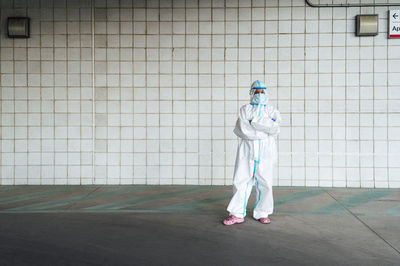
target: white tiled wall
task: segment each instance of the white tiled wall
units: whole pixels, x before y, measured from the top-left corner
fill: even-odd
[[[209,184],[218,185],[231,184],[238,140],[232,132],[239,107],[248,101],[248,92],[251,82],[256,79],[264,80],[270,91],[271,102],[282,112],[283,124],[279,140],[279,159],[274,186],[400,187],[400,40],[387,39],[387,8],[310,8],[301,0],[188,1],[76,0],[3,0],[1,4],[0,75],[1,93],[1,184]],[[10,16],[27,16],[31,18],[31,39],[10,39],[6,37],[6,18]],[[359,38],[354,35],[356,14],[379,14],[379,36]]]

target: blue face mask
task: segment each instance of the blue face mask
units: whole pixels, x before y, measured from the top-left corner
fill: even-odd
[[[257,93],[259,94],[255,94],[253,98],[254,102],[258,104],[264,104],[266,101],[267,100],[266,95],[262,93]]]

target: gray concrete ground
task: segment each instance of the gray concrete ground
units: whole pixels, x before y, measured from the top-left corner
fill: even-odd
[[[248,207],[246,223],[225,227],[221,222],[227,215],[226,208],[231,192],[231,187],[159,186],[69,186],[0,187],[0,265],[400,265],[400,190],[364,189],[274,188],[275,212],[271,217],[272,223],[266,226],[251,218],[252,204],[255,199],[253,191]]]

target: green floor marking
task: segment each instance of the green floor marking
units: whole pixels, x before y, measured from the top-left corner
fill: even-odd
[[[8,186],[0,191],[0,200],[1,198],[1,194],[9,192],[20,192],[26,190],[26,193],[28,193],[32,191],[34,189],[39,187],[40,188],[45,188],[41,186],[31,185],[33,186],[27,186],[23,185],[19,186],[14,186],[14,185],[12,186]],[[25,192],[24,193],[25,195]]]
[[[0,210],[0,214],[25,213],[82,213],[86,214],[93,213],[137,213],[160,214],[164,213],[167,214],[176,214],[180,213],[201,214],[199,215],[210,214],[219,215],[225,213],[225,210],[184,210],[184,209],[176,211],[177,210],[156,210],[152,209],[122,210],[114,209],[92,210],[76,209],[74,210],[14,210]],[[351,214],[347,213],[332,214],[328,213],[303,213],[274,211],[271,215],[273,217],[277,217],[281,215],[288,215],[292,216],[301,215],[306,215],[329,216],[351,216]],[[359,216],[377,216],[382,217],[381,214],[368,213],[370,214],[362,214]],[[399,216],[397,215],[391,215],[394,216]]]
[[[2,192],[6,192],[11,190],[14,189],[15,186],[11,186],[10,184],[10,186],[0,185],[0,194]]]
[[[400,206],[397,206],[389,209],[385,212],[385,216],[400,216]]]
[[[286,204],[302,200],[323,194],[325,192],[321,189],[317,189],[319,190],[312,189],[314,190],[307,190],[284,195],[276,198],[275,200],[274,198],[274,207],[280,206]]]
[[[310,211],[310,213],[327,213],[334,214],[332,213],[338,214],[343,212],[347,212],[346,208],[350,209],[357,206],[370,202],[382,197],[392,194],[395,191],[385,190],[378,190],[375,189],[364,192],[342,199],[340,199],[331,204],[324,206],[322,206]]]
[[[113,209],[105,210],[107,209],[99,210],[91,210],[77,209],[73,210],[69,209],[67,210],[5,210],[0,210],[0,214],[25,213],[82,213],[86,214],[93,213],[141,213],[160,214],[164,213],[169,214],[187,213],[196,214],[212,214],[219,215],[226,212],[223,210],[189,210],[191,209],[183,210],[163,210],[147,209],[125,210]],[[273,217],[277,217],[281,215],[287,215],[294,216],[299,215],[303,215],[332,216],[351,216],[351,213],[321,213],[299,212],[277,211],[270,215]],[[377,216],[381,217],[385,215],[372,213],[365,214],[361,214],[355,213],[356,216]],[[392,216],[400,216],[400,215],[388,215],[385,217]]]
[[[112,209],[94,210],[76,209],[74,210],[15,210],[17,211],[9,210],[0,210],[0,214],[23,213],[74,213],[173,213],[173,212],[153,210],[126,210]]]
[[[223,200],[227,200],[232,194],[231,190],[230,192],[226,192],[222,194],[219,194],[200,199],[198,199],[187,201],[181,203],[177,203],[172,205],[165,206],[161,208],[157,209],[160,211],[182,211],[193,210],[207,206]]]
[[[347,212],[333,213],[327,213],[329,212],[323,213],[319,213],[307,211],[298,212],[282,211],[273,211],[275,212],[271,215],[308,215],[333,216],[351,216],[351,214]]]
[[[131,189],[168,187],[162,186],[135,185],[135,188],[131,186],[118,186],[118,188],[112,190],[102,191],[71,197],[65,194],[63,199],[49,200],[45,202],[33,204],[6,210],[0,210],[0,213],[120,213],[175,213],[184,212],[196,214],[220,214],[226,210],[199,210],[200,208],[205,207],[222,200],[228,200],[232,194],[231,190],[196,200],[191,200],[166,206],[159,209],[145,209],[127,210],[121,209],[127,207],[177,196],[188,193],[210,189],[210,186],[182,186],[174,187],[174,191],[161,192],[156,194],[129,197],[131,198],[116,202],[88,207],[87,209],[49,210],[45,208],[53,208],[66,205],[71,203],[105,197],[115,194],[121,194]],[[363,188],[361,193],[339,200],[326,206],[322,206],[310,211],[303,212],[279,211],[275,211],[272,215],[310,215],[345,216],[352,215],[345,209],[358,206],[391,194],[397,190],[390,190],[374,189],[366,191]],[[69,185],[63,186],[9,186],[4,190],[0,190],[0,193],[13,190],[21,192],[21,189],[27,189],[27,193],[23,194],[0,198],[0,203],[4,204],[50,196],[56,193],[69,192],[74,192],[83,189],[93,188],[94,189],[103,186],[73,186]],[[293,202],[299,201],[332,190],[331,188],[304,188],[306,191],[300,191],[278,197],[275,200],[275,206],[279,206]],[[353,213],[357,216],[400,216],[400,205],[388,210],[383,214],[367,213]],[[34,192],[30,191],[29,188],[38,187],[45,188],[45,191]],[[299,189],[297,188],[289,187],[288,189]],[[103,187],[114,187],[110,185]]]
[[[105,197],[118,194],[123,194],[127,192],[130,192],[138,190],[147,189],[152,188],[149,186],[144,186],[126,186],[115,189],[103,191],[96,192],[88,195],[87,194],[71,197],[73,198],[66,198],[50,201],[33,204],[29,205],[25,205],[20,207],[8,209],[9,210],[28,210],[47,209],[64,206],[69,204],[78,202],[83,201],[96,199]]]
[[[0,198],[0,204],[4,204],[13,203],[26,200],[30,200],[38,198],[41,198],[62,192],[73,192],[77,190],[82,190],[86,188],[84,186],[74,187],[62,186],[64,187],[56,187],[50,188],[46,190],[37,192],[32,192],[30,193],[13,196],[2,198]]]
[[[166,206],[159,209],[161,211],[168,211],[166,210],[174,211],[172,210],[179,211],[190,210],[200,208],[217,202],[223,200],[228,200],[230,195],[232,197],[232,190],[221,195],[212,196],[211,198],[207,198],[195,200],[187,202],[179,203],[172,205]],[[274,205],[277,206],[293,202],[302,200],[307,198],[316,196],[325,192],[322,190],[309,190],[305,191],[302,191],[289,194],[276,198]],[[250,211],[254,208],[250,208],[252,209]]]
[[[186,186],[182,189],[181,187],[180,189],[171,191],[158,193],[154,194],[135,197],[126,200],[122,200],[115,202],[104,204],[84,208],[85,210],[104,209],[121,209],[132,206],[166,198],[171,197],[178,196],[183,194],[195,192],[210,189],[206,186],[192,186],[188,187]]]
[[[200,208],[214,203],[223,200],[228,200],[232,194],[231,190],[221,195],[212,196],[211,198],[207,198],[195,200],[187,202],[179,203],[172,205],[166,206],[159,209],[160,211],[173,210],[180,210],[180,211]],[[321,190],[309,190],[305,191],[302,191],[289,194],[276,198],[274,205],[277,206],[282,205],[312,197],[322,194],[325,191]],[[253,208],[250,210],[249,208],[250,212]]]

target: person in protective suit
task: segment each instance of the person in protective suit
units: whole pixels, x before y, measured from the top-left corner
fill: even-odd
[[[251,102],[241,107],[234,131],[235,135],[240,138],[240,142],[237,151],[233,180],[233,196],[227,208],[230,216],[222,222],[226,225],[232,225],[238,223],[243,223],[246,215],[246,206],[254,184],[256,185],[256,201],[253,212],[253,218],[265,224],[270,223],[268,216],[273,213],[273,197],[272,188],[273,166],[277,160],[277,150],[275,138],[280,132],[281,117],[279,111],[272,106],[268,104],[266,93],[266,86],[261,82],[257,80],[252,85],[250,90]]]

